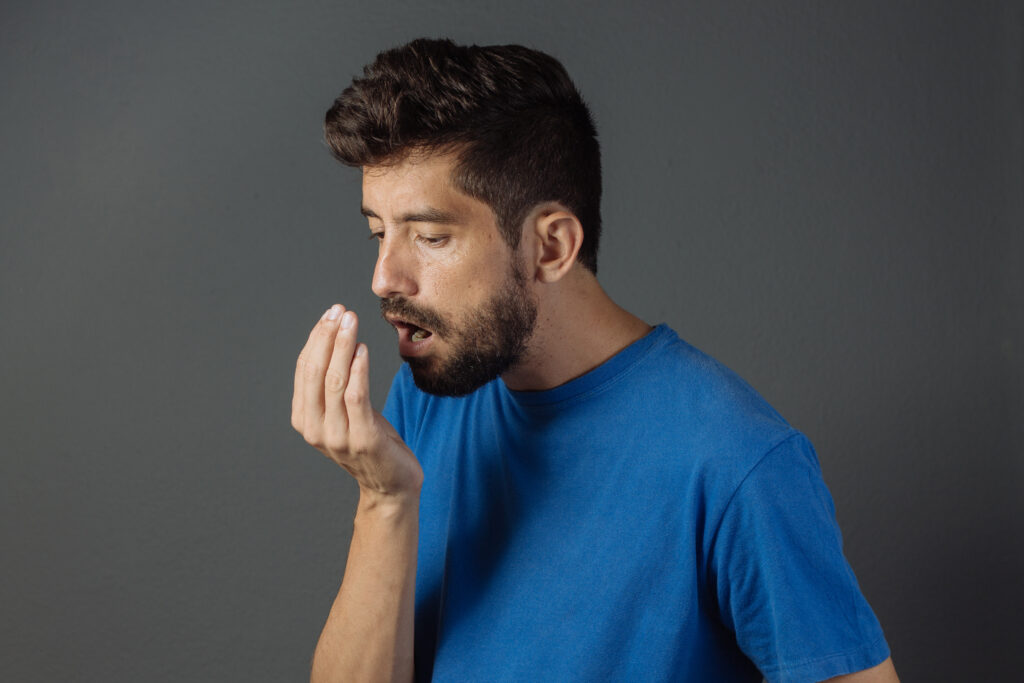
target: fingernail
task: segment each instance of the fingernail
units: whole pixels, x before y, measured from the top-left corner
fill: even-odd
[[[343,329],[347,329],[351,327],[354,323],[354,315],[350,312],[346,312],[342,319],[341,325]]]
[[[366,351],[366,349],[365,345],[361,344],[357,347],[356,354],[354,354],[358,357],[365,355]]]
[[[329,320],[335,320],[339,317],[340,313],[340,308],[338,305],[334,305],[326,311],[323,317]]]

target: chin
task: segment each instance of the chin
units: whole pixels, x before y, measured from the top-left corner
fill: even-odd
[[[417,370],[413,367],[412,372],[415,385],[423,392],[440,397],[459,397],[469,395],[488,382],[487,381],[471,384],[458,382],[447,376]]]
[[[497,378],[509,365],[504,362],[495,362],[487,357],[463,358],[461,362],[449,363],[438,363],[422,357],[405,359],[409,365],[417,388],[432,395],[446,397],[456,397],[468,395]]]

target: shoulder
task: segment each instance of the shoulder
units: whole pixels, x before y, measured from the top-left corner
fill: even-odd
[[[695,466],[708,468],[708,474],[727,486],[731,482],[734,488],[769,452],[785,442],[802,436],[761,395],[736,373],[709,355],[682,340],[670,328],[663,328],[663,339],[644,360],[644,367],[635,379],[644,395],[654,421],[665,427],[664,438],[674,441],[680,454],[693,459]]]
[[[735,372],[708,354],[684,341],[672,329],[658,327],[665,330],[660,344],[654,347],[649,362],[650,373],[647,379],[659,393],[670,392],[686,402],[686,406],[699,412],[704,419],[719,417],[723,420],[739,419],[744,420],[754,419],[776,425],[788,426],[785,420],[760,394]]]

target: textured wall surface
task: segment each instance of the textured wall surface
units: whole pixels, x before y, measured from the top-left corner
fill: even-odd
[[[304,444],[288,425],[293,362],[313,322],[332,301],[363,311],[378,406],[398,363],[391,330],[375,317],[369,282],[374,253],[358,211],[359,177],[331,160],[321,140],[322,113],[353,75],[380,50],[424,34],[480,43],[519,42],[548,51],[562,60],[594,108],[606,159],[602,280],[614,298],[652,323],[662,321],[742,374],[815,443],[837,506],[849,558],[885,629],[904,680],[1007,681],[1019,677],[1024,567],[1024,10],[1019,2],[657,2],[475,1],[471,0],[201,3],[6,1],[0,9],[0,354],[0,679],[7,681],[300,681],[341,576],[356,493],[346,475]]]

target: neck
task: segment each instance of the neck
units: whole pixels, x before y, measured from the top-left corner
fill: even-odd
[[[650,332],[651,326],[619,306],[606,294],[594,276],[581,267],[576,267],[569,275],[556,283],[540,285],[537,292],[538,310],[536,326],[523,359],[501,377],[510,389],[520,391],[536,391],[554,388],[580,376],[600,365],[623,349]]]

